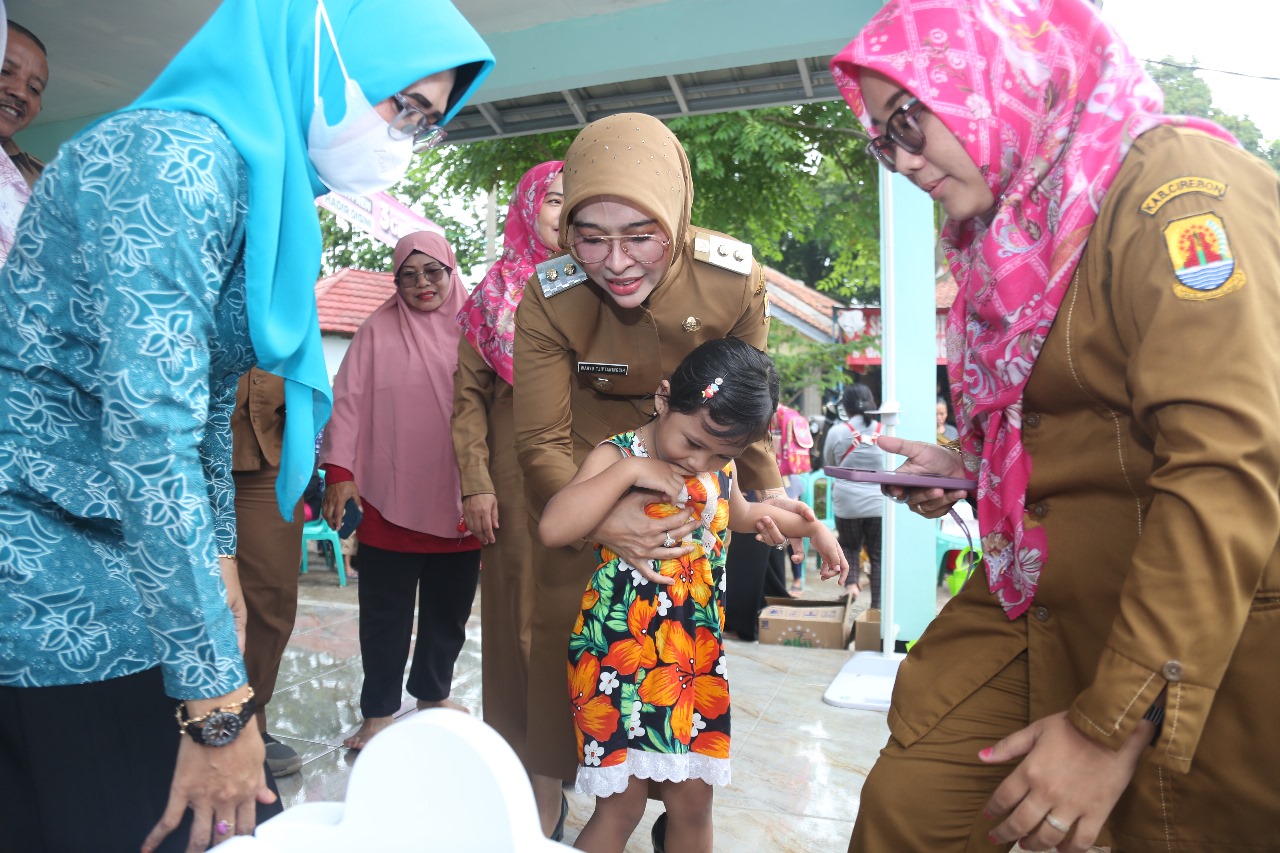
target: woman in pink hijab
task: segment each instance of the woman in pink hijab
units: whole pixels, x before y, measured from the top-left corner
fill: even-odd
[[[835,81],[871,135],[871,154],[936,199],[947,218],[941,238],[960,291],[947,321],[948,365],[961,449],[883,436],[879,447],[908,457],[901,470],[976,477],[984,572],[947,605],[900,666],[888,719],[891,736],[863,789],[850,851],[1022,849],[1084,851],[1097,841],[1123,851],[1275,850],[1280,803],[1275,784],[1280,745],[1273,709],[1280,705],[1280,440],[1280,343],[1273,326],[1280,309],[1280,178],[1207,120],[1162,116],[1162,93],[1088,0],[891,0],[831,63]],[[964,493],[893,489],[916,513],[936,518]]]
[[[401,705],[403,673],[414,631],[413,608],[418,607],[417,641],[407,687],[419,708],[446,707],[467,710],[448,700],[454,665],[465,640],[465,630],[478,582],[481,543],[458,528],[461,515],[458,466],[449,433],[459,330],[455,317],[466,297],[452,249],[441,235],[423,231],[402,237],[393,252],[396,293],[370,315],[354,336],[334,382],[334,411],[326,430],[320,458],[328,481],[321,515],[337,530],[350,500],[364,513],[358,529],[360,543],[359,630],[364,677],[361,698],[362,727],[343,744],[358,750],[390,723]]]
[[[556,253],[563,191],[562,162],[557,160],[537,164],[522,176],[511,199],[505,225],[503,253],[457,315],[464,334],[458,348],[452,437],[462,476],[463,513],[467,527],[484,543],[481,604],[483,716],[522,757],[525,742],[529,658],[534,597],[532,555],[522,473],[515,453],[512,366],[515,314],[526,284],[537,265]],[[551,835],[563,810],[559,780],[535,775],[532,779],[547,833]]]

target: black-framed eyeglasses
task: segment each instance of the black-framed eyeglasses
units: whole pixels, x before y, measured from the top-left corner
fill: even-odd
[[[446,131],[433,122],[425,112],[411,103],[404,95],[398,93],[391,96],[400,111],[389,124],[388,133],[394,139],[413,138],[413,151],[421,152],[439,145],[446,137]]]
[[[868,150],[883,166],[892,172],[898,172],[893,149],[896,145],[911,155],[920,155],[925,145],[925,136],[919,124],[919,114],[928,108],[916,97],[911,97],[890,115],[885,124],[885,133],[869,141]]]
[[[442,264],[425,267],[419,270],[403,269],[396,274],[396,282],[398,287],[405,289],[417,286],[420,279],[431,284],[438,284],[453,271],[451,267]]]
[[[581,263],[592,264],[604,261],[612,251],[610,241],[617,241],[623,253],[640,265],[650,265],[662,260],[671,241],[655,234],[619,235],[574,235],[571,244],[572,253]]]

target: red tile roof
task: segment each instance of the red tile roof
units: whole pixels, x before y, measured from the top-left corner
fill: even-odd
[[[777,307],[805,321],[810,325],[822,330],[830,330],[833,320],[832,308],[846,308],[845,303],[836,300],[819,291],[772,268],[765,266],[764,270],[770,298]]]
[[[351,336],[371,313],[395,293],[394,279],[390,273],[345,268],[318,281],[315,289],[321,332]]]

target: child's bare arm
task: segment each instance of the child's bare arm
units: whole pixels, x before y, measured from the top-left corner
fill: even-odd
[[[834,535],[820,520],[809,521],[799,514],[769,504],[751,503],[741,494],[735,478],[730,499],[730,529],[736,532],[755,532],[757,522],[766,517],[771,518],[781,532],[789,538],[809,538],[820,558],[822,579],[828,579],[837,575],[843,583],[849,571],[848,562]]]
[[[539,536],[546,547],[562,547],[585,537],[600,524],[626,492],[634,486],[647,489],[673,500],[683,487],[683,482],[669,465],[658,460],[635,457],[622,457],[619,450],[609,443],[594,448],[571,481],[549,501],[542,514],[539,525]]]

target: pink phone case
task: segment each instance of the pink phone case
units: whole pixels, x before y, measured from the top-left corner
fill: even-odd
[[[940,488],[950,490],[964,490],[971,491],[977,488],[976,480],[925,474],[902,474],[892,471],[834,467],[824,469],[825,473],[836,478],[847,480],[905,487]]]

